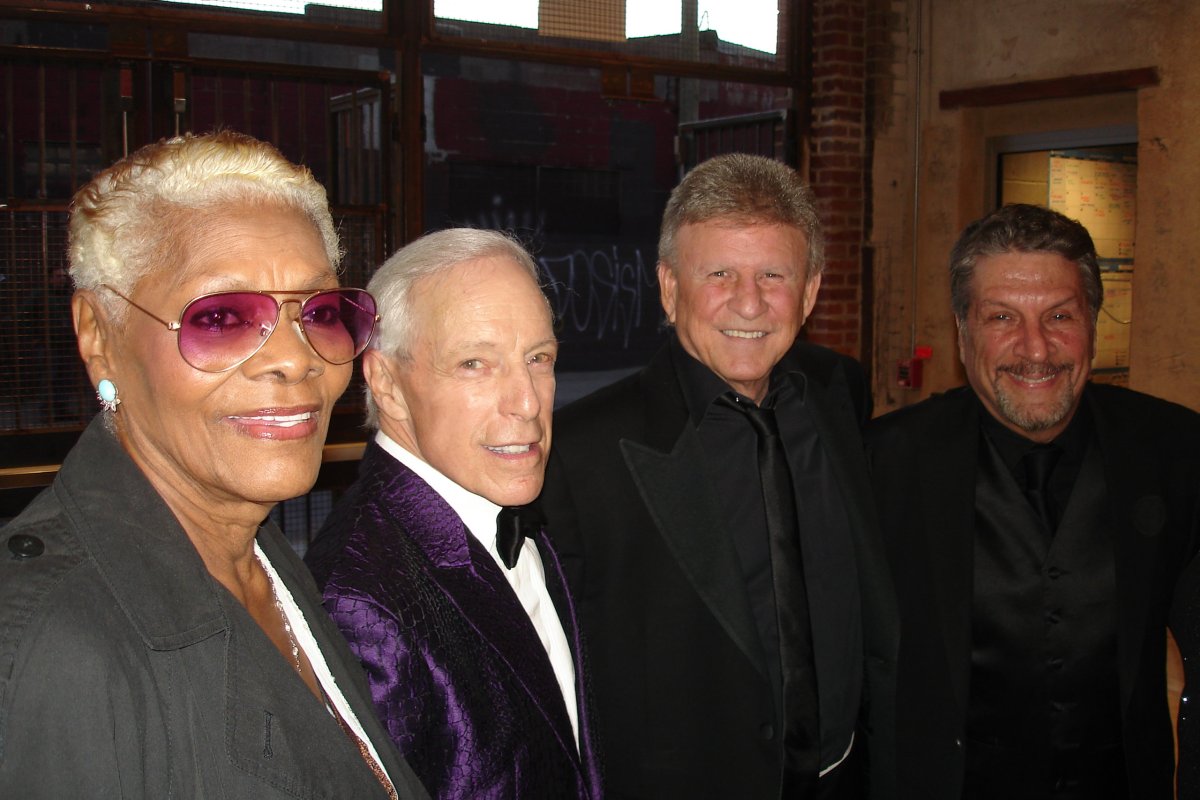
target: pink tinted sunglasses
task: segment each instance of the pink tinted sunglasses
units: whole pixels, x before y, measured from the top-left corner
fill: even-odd
[[[312,292],[303,290],[263,291],[227,291],[202,295],[191,300],[182,309],[178,321],[168,322],[105,283],[106,288],[175,333],[180,354],[189,365],[204,372],[217,373],[235,368],[250,358],[262,348],[278,324],[283,306],[293,302],[299,306],[298,323],[303,336],[315,352],[327,362],[338,365],[350,362],[367,348],[378,319],[374,298],[364,289],[341,288]],[[299,297],[278,301],[274,295],[295,295]]]

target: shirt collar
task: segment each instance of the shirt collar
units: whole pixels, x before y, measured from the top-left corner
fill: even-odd
[[[495,549],[496,521],[500,506],[483,497],[463,488],[426,462],[400,445],[380,430],[376,434],[375,441],[380,447],[423,480],[447,502],[471,533],[490,551]]]
[[[669,341],[677,376],[684,396],[692,424],[698,427],[714,402],[719,396],[735,391],[707,366],[687,352],[676,335],[672,335]],[[769,379],[768,392],[763,403],[763,407],[772,407],[795,391],[801,404],[805,400],[805,384],[803,372],[793,363],[789,352],[773,368]]]
[[[1020,462],[1025,454],[1039,445],[1039,444],[1011,430],[993,416],[976,395],[981,422],[984,432],[996,447],[1002,459],[1011,471]],[[1060,449],[1066,454],[1082,457],[1082,451],[1086,446],[1091,430],[1091,417],[1086,402],[1080,402],[1066,428],[1049,444]]]

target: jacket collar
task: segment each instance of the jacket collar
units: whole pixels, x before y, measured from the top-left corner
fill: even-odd
[[[171,650],[193,644],[231,626],[216,595],[220,588],[208,573],[196,549],[166,504],[98,416],[88,427],[65,460],[53,489],[75,524],[81,541],[91,554],[118,603],[148,647],[155,650]],[[118,506],[111,501],[117,495],[126,501]]]
[[[1110,388],[1088,383],[1083,400],[1091,412],[1097,444],[1103,459],[1107,509],[1105,516],[1115,532],[1114,548],[1117,606],[1118,673],[1121,683],[1123,713],[1131,705],[1144,650],[1143,642],[1149,633],[1147,623],[1152,619],[1156,593],[1146,588],[1161,585],[1164,579],[1160,572],[1165,553],[1171,552],[1166,526],[1167,506],[1162,478],[1160,454],[1132,430],[1135,421],[1124,419],[1107,399],[1113,396],[1104,392]],[[1160,627],[1153,635],[1162,636]]]
[[[469,544],[470,535],[461,519],[447,501],[431,486],[417,474],[381,448],[377,442],[371,441],[367,445],[360,467],[360,477],[364,482],[362,491],[364,496],[376,495],[386,503],[400,526],[432,564],[440,568],[471,568],[472,562]]]

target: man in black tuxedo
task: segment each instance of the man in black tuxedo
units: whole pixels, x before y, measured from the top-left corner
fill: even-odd
[[[959,798],[1172,798],[1172,736],[1164,686],[1167,609],[1178,572],[1195,551],[1200,528],[1200,416],[1182,407],[1114,386],[1088,383],[1102,289],[1093,242],[1081,224],[1042,207],[1012,204],[967,227],[951,254],[951,288],[961,359],[971,384],[878,419],[867,436],[873,475],[900,610],[902,631],[897,683],[897,757],[901,797],[928,800]]]
[[[588,640],[598,726],[605,741],[606,787],[610,797],[766,800],[781,798],[860,797],[865,793],[868,751],[872,773],[890,777],[891,679],[897,642],[890,586],[872,507],[859,430],[870,414],[869,390],[860,367],[848,357],[795,341],[819,291],[823,261],[822,237],[811,193],[793,169],[769,159],[738,154],[718,157],[695,168],[671,194],[662,224],[658,270],[662,304],[675,334],[645,369],[564,409],[555,418],[556,441],[540,503],[580,605],[581,625]]]

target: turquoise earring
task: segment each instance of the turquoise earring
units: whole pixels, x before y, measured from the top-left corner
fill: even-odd
[[[97,387],[97,397],[100,402],[102,410],[109,412],[115,412],[121,401],[119,398],[117,388],[113,382],[106,378],[100,380]]]

